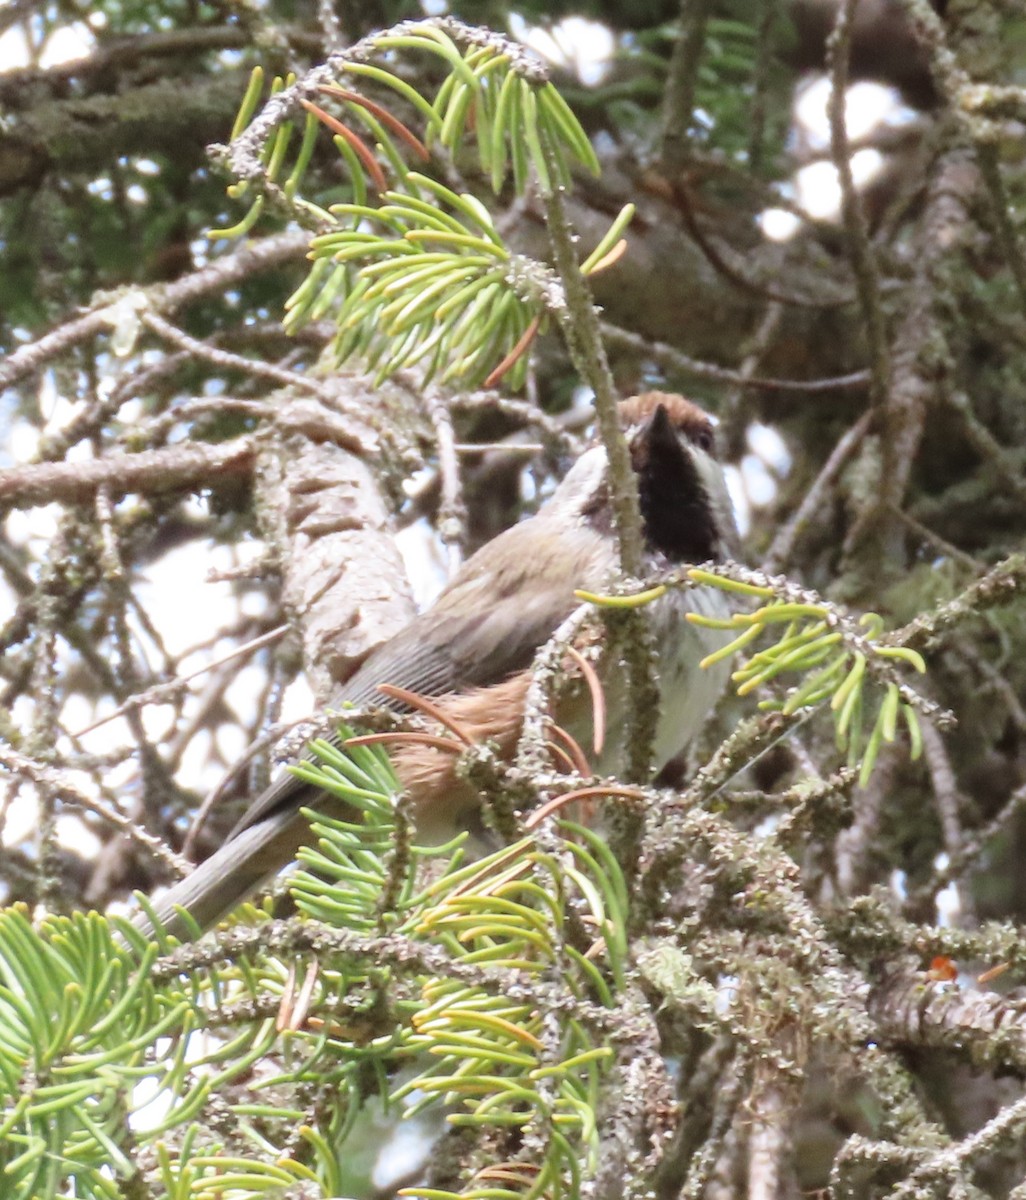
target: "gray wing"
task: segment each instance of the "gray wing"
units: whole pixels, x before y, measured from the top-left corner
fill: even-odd
[[[361,707],[380,706],[402,711],[405,706],[382,695],[378,686],[387,683],[431,698],[463,688],[493,684],[528,666],[539,649],[577,605],[574,589],[602,586],[614,566],[610,542],[588,526],[580,524],[569,539],[561,522],[550,521],[544,512],[502,533],[472,556],[434,604],[367,659],[357,671],[330,699],[327,708],[340,708],[347,703]],[[285,806],[296,807],[310,803],[318,793],[287,771],[280,774],[253,803],[229,835],[230,839]]]
[[[499,536],[475,554],[441,595],[435,605],[374,654],[331,699],[331,706],[340,708],[347,701],[360,705],[391,703],[376,690],[381,683],[390,683],[431,697],[469,686],[485,686],[527,666],[537,650],[575,606],[574,588],[601,588],[615,566],[613,544],[572,513],[548,510]],[[285,771],[254,802],[219,850],[157,901],[154,909],[160,925],[181,938],[190,931],[176,906],[186,909],[202,929],[213,924],[293,858],[297,847],[310,837],[300,808],[324,804],[324,793]],[[135,922],[147,934],[153,934],[152,921],[142,912]]]

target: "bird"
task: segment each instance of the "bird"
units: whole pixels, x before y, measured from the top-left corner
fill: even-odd
[[[579,604],[576,590],[599,591],[617,580],[619,568],[606,449],[598,443],[583,452],[539,511],[496,536],[470,556],[433,603],[390,641],[372,653],[331,699],[331,707],[404,707],[396,689],[430,698],[474,742],[490,741],[500,758],[511,758],[519,739],[534,656]],[[699,405],[675,393],[648,391],[619,402],[618,410],[637,480],[646,572],[654,576],[686,564],[719,563],[739,557],[737,529],[722,467],[716,458],[714,422]],[[300,810],[345,804],[284,770],[252,804],[216,852],[137,915],[137,928],[152,936],[155,916],[162,930],[184,940],[218,922],[290,862],[312,834]],[[731,611],[724,591],[707,585],[669,591],[646,607],[655,653],[661,707],[652,752],[657,770],[679,754],[695,736],[725,686],[729,667],[722,662],[701,670],[700,661],[734,637],[731,632],[688,623],[688,611],[726,620]],[[453,756],[418,744],[393,752],[393,766],[411,803],[416,829],[465,829],[477,799],[470,784],[455,777]],[[601,667],[607,734],[593,765],[597,775],[615,776],[624,763],[629,693],[617,663]],[[582,745],[586,744],[593,711],[582,688],[555,713],[561,727]]]

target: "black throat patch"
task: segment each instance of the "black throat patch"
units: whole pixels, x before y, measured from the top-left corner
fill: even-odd
[[[651,548],[662,553],[673,562],[701,563],[714,558],[717,534],[709,499],[692,458],[682,447],[664,406],[660,405],[632,443],[633,464],[638,477],[639,499],[645,534]]]

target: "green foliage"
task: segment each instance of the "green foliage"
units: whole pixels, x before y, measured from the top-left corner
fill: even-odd
[[[731,656],[759,638],[770,627],[784,625],[783,631],[772,645],[751,655],[732,675],[739,695],[746,695],[787,673],[799,673],[805,678],[783,698],[761,699],[759,708],[779,711],[788,716],[829,700],[839,748],[847,751],[850,766],[860,765],[859,784],[868,783],[882,743],[894,741],[900,716],[908,728],[913,760],[921,753],[921,739],[916,708],[919,696],[900,680],[891,676],[894,662],[905,662],[923,674],[927,668],[921,654],[905,647],[879,643],[885,623],[875,612],[861,615],[856,627],[833,607],[806,597],[778,597],[774,584],[751,583],[695,569],[688,574],[693,581],[767,601],[751,613],[735,613],[730,621],[719,621],[689,613],[688,620],[708,627],[743,630],[734,640],[704,660],[703,667]],[[875,677],[885,688],[870,732],[866,735],[866,679]]]
[[[533,169],[543,193],[556,184],[570,184],[570,163],[575,159],[596,175],[600,165],[585,134],[557,90],[541,76],[538,66],[515,45],[496,38],[492,44],[472,45],[463,54],[445,32],[427,21],[402,27],[373,40],[380,50],[407,48],[435,53],[452,69],[437,93],[429,113],[420,105],[429,122],[429,134],[454,153],[460,150],[472,120],[479,164],[497,192],[511,168],[518,194],[527,187],[529,167]],[[410,98],[409,88],[394,77],[383,79],[383,73],[373,76]],[[347,64],[347,70],[368,75],[368,68]]]
[[[123,925],[118,939],[99,916],[49,919],[37,931],[20,909],[0,915],[0,1070],[4,1197],[38,1200],[65,1195],[121,1197],[145,1147],[167,1197],[257,1198],[302,1182],[331,1197],[350,1190],[351,1130],[373,1099],[398,1119],[444,1104],[449,1124],[491,1133],[491,1146],[509,1146],[509,1160],[490,1163],[459,1196],[570,1196],[597,1156],[596,1114],[602,1077],[612,1056],[604,1015],[613,1007],[626,970],[626,890],[620,871],[601,837],[571,822],[558,821],[543,845],[529,837],[469,865],[462,859],[461,838],[441,849],[409,846],[404,820],[393,804],[397,785],[383,748],[317,743],[318,760],[296,771],[363,814],[352,822],[315,814],[319,847],[304,849],[292,889],[300,911],[340,933],[318,946],[315,969],[277,943],[266,952],[154,973],[157,948]],[[522,1135],[533,1145],[529,1158],[516,1159]],[[306,973],[306,997],[294,985]]]
[[[763,5],[717,6],[734,10],[704,20],[702,52],[694,74],[693,111],[689,135],[695,148],[760,171],[763,161],[777,167],[789,125],[787,117],[792,80],[775,55],[790,35],[789,21],[778,13],[774,18]],[[661,112],[666,93],[669,62],[679,35],[679,15],[676,5],[663,21],[644,26],[640,22],[630,38],[621,42],[618,55],[619,69],[597,86],[571,93],[573,101],[583,107],[605,109],[620,134],[629,132],[643,144],[654,145],[661,134],[662,123],[652,117]],[[777,103],[766,105],[768,94],[772,92]]]
[[[270,87],[284,114],[293,91],[307,112],[300,145],[277,197],[318,222],[321,232],[311,240],[311,272],[288,301],[285,326],[291,332],[334,311],[338,331],[333,350],[338,363],[357,356],[383,380],[403,367],[419,366],[426,378],[472,386],[507,375],[509,387],[521,387],[526,375],[525,353],[554,298],[546,294],[544,269],[510,254],[482,201],[467,193],[459,194],[406,165],[404,153],[430,162],[432,146],[456,155],[472,143],[480,171],[498,193],[510,178],[518,195],[533,183],[543,195],[570,184],[573,163],[597,174],[598,162],[587,136],[562,97],[518,47],[497,37],[461,50],[437,24],[409,23],[372,39],[369,46],[383,57],[412,50],[432,52],[449,70],[431,101],[385,67],[358,58],[341,64],[345,73],[389,94],[390,102],[410,110],[423,128],[423,141],[385,105],[345,85],[321,85],[318,90],[342,106],[345,122],[306,99],[293,78],[276,78]],[[298,193],[321,122],[329,127],[351,183],[352,201],[323,208]],[[266,136],[258,155],[266,187],[282,181],[296,128],[289,119],[280,119]],[[255,70],[233,130],[233,140],[244,135],[255,115],[263,89],[263,75]],[[628,205],[583,268],[600,269],[634,211]],[[210,236],[241,236],[255,227],[271,192],[260,193],[240,223]],[[236,198],[251,190],[250,180],[242,180],[229,190]]]
[[[138,962],[113,940],[108,924],[96,914],[48,918],[37,931],[21,908],[0,912],[0,1192],[10,1200],[36,1200],[66,1194],[65,1184],[73,1178],[76,1197],[116,1197],[122,1195],[113,1176],[130,1177],[134,1170],[129,1155],[132,1138],[127,1122],[131,1089],[147,1077],[168,1082],[173,1068],[152,1056],[153,1043],[167,1030],[188,1026],[189,1008],[184,999],[161,995],[147,977],[157,950],[149,947]]]
[[[733,155],[746,147],[753,78],[756,69],[758,28],[755,23],[712,17],[705,24],[704,52],[695,79],[695,120],[691,135]],[[633,99],[648,104],[661,102],[664,88],[660,86],[660,75],[665,79],[668,57],[678,36],[678,23],[675,19],[639,33],[636,39],[637,47],[633,56],[644,70],[637,82],[642,89]]]
[[[311,241],[314,270],[287,303],[286,328],[290,330],[323,314],[340,294],[343,298],[337,313],[336,361],[342,362],[355,353],[382,378],[401,368],[422,364],[426,378],[438,375],[441,381],[479,379],[497,364],[505,348],[516,345],[540,314],[538,304],[520,298],[508,285],[508,255],[487,211],[473,196],[456,194],[420,174],[407,175],[408,193],[387,192],[382,206],[336,205],[331,212],[349,225]],[[380,225],[382,233],[367,232],[367,221]],[[514,382],[523,374],[524,362],[520,360]]]
[[[382,751],[359,746],[343,751],[321,741],[312,747],[320,762],[295,768],[302,777],[365,811],[362,824],[317,818],[320,847],[299,852],[307,868],[292,882],[293,895],[305,915],[346,930],[388,929],[390,936],[445,952],[452,974],[417,974],[417,992],[394,1004],[395,1021],[372,1042],[341,1026],[320,1041],[302,1071],[344,1087],[377,1054],[383,1099],[389,1106],[405,1100],[407,1116],[442,1101],[448,1108],[448,1123],[498,1135],[519,1129],[543,1148],[540,1158],[491,1164],[460,1196],[570,1195],[597,1154],[596,1119],[600,1079],[613,1051],[572,1007],[592,999],[611,1008],[626,968],[626,888],[619,868],[600,836],[572,822],[558,821],[558,838],[543,849],[530,836],[472,864],[462,862],[462,837],[444,848],[409,847],[407,855],[388,851],[406,844],[404,823],[388,801],[396,784]],[[367,997],[386,991],[397,970],[385,961],[321,971],[321,983],[335,1005],[365,989]],[[416,1071],[391,1091],[384,1079],[389,1067],[407,1058],[416,1063]],[[568,1007],[555,1032],[540,998],[547,994]],[[451,1193],[418,1189],[408,1194],[442,1197]],[[436,869],[422,872],[418,866],[434,861]]]
[[[716,587],[742,597],[765,600],[755,611],[734,613],[730,619],[718,619],[688,612],[687,619],[695,625],[727,631],[739,631],[737,637],[701,661],[704,668],[740,653],[772,627],[785,626],[773,644],[752,654],[732,674],[739,696],[745,696],[789,673],[805,676],[784,698],[770,697],[759,700],[760,709],[791,715],[830,701],[838,747],[847,752],[849,766],[860,766],[859,783],[865,785],[872,773],[882,744],[895,740],[899,718],[908,727],[912,759],[918,759],[922,746],[917,709],[932,707],[904,682],[894,669],[900,661],[925,674],[926,664],[919,652],[902,646],[883,643],[884,622],[877,613],[865,613],[855,622],[846,614],[792,584],[731,565],[718,570],[692,569],[687,574],[691,584]],[[669,585],[662,584],[628,596],[603,596],[580,590],[576,594],[582,601],[613,608],[640,607],[664,595]],[[872,679],[884,688],[870,732],[866,735],[866,684]]]

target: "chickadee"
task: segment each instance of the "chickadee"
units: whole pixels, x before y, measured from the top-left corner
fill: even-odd
[[[539,513],[500,534],[470,557],[433,605],[388,643],[373,653],[332,699],[331,707],[401,705],[383,698],[378,685],[392,684],[436,701],[476,741],[492,738],[500,756],[511,757],[519,739],[533,657],[576,606],[575,589],[600,590],[616,578],[618,568],[605,449],[597,445],[583,453]],[[648,573],[736,556],[737,534],[723,473],[714,455],[714,433],[710,419],[698,406],[678,395],[650,391],[622,402],[618,408],[636,471]],[[186,909],[202,929],[211,926],[290,861],[311,832],[299,809],[345,805],[285,771],[254,801],[221,848],[153,904],[167,931],[188,936],[176,906]],[[700,587],[669,592],[647,608],[656,647],[661,706],[652,755],[657,769],[679,753],[696,734],[726,682],[726,663],[702,671],[698,663],[732,634],[691,625],[683,618],[688,610],[723,618],[730,613],[722,590]],[[395,769],[413,803],[418,826],[459,828],[471,790],[452,774],[452,756],[414,746],[393,754]],[[607,733],[604,750],[594,765],[599,774],[615,775],[624,762],[628,690],[615,662],[603,667]],[[578,703],[556,712],[555,719],[582,745],[589,745],[590,705]],[[149,932],[153,926],[142,916],[137,924]]]

